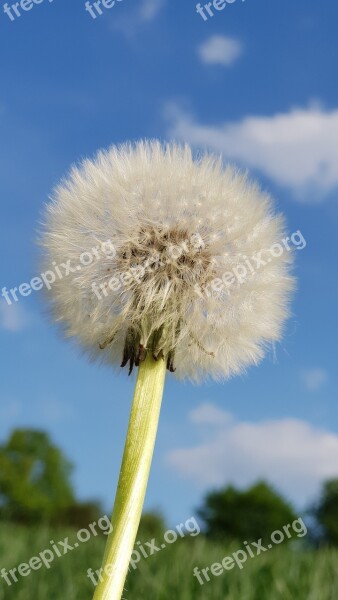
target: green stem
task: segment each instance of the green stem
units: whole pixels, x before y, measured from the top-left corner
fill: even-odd
[[[116,496],[112,519],[112,531],[108,538],[102,566],[102,578],[97,587],[93,600],[120,600],[122,596],[130,559],[133,549],[141,516],[149,475],[157,431],[166,371],[166,362],[162,359],[155,361],[149,351],[146,360],[140,364],[135,390],[124,453]]]

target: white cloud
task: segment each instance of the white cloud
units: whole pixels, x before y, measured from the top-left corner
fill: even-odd
[[[211,125],[196,121],[190,114],[183,111],[175,105],[170,105],[166,112],[171,122],[169,129],[170,136],[186,141],[196,147],[207,147],[223,155],[225,159],[237,161],[251,168],[255,168],[280,185],[292,190],[298,199],[310,201],[317,200],[338,187],[338,110],[326,111],[317,105],[306,109],[293,109],[286,113],[281,113],[270,116],[248,116],[239,121],[218,123]]]
[[[214,405],[210,403],[204,403],[189,413],[189,417],[191,422],[195,424],[216,425],[223,425],[229,423],[232,419],[232,415],[220,409]]]
[[[162,10],[167,0],[143,0],[140,5],[140,10],[139,15],[142,21],[148,21],[152,20],[157,17],[158,13]]]
[[[213,35],[198,47],[198,53],[202,62],[206,64],[217,64],[225,66],[231,66],[241,55],[243,51],[243,47],[240,41],[234,38],[220,35]]]
[[[138,4],[133,7],[132,11],[129,12],[127,16],[123,15],[122,16],[116,15],[111,24],[111,29],[119,31],[128,39],[132,39],[144,24],[152,21],[157,18],[161,11],[165,6],[167,0],[141,0]]]
[[[306,369],[301,372],[301,378],[304,385],[309,391],[316,391],[323,387],[328,380],[328,374],[326,370],[321,368],[314,368],[310,369]]]
[[[0,328],[12,332],[17,332],[22,330],[26,328],[29,324],[30,320],[28,315],[26,311],[18,304],[14,304],[8,305],[4,299],[0,299]]]
[[[269,420],[254,423],[229,420],[229,414],[224,411],[224,423],[222,427],[213,427],[206,438],[202,430],[203,441],[193,447],[174,449],[166,457],[167,463],[182,476],[193,481],[199,490],[231,483],[240,487],[248,486],[260,479],[266,479],[278,488],[285,495],[298,503],[307,503],[316,495],[323,480],[338,476],[338,435],[297,419]],[[190,421],[196,424],[196,410],[190,413]],[[223,412],[218,408],[214,407],[217,412]]]

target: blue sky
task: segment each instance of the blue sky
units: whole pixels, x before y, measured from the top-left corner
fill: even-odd
[[[204,22],[192,0],[123,0],[94,20],[85,9],[83,0],[45,0],[12,21],[2,10],[0,6],[1,87],[0,91],[1,285],[10,288],[38,276],[36,235],[42,207],[55,183],[67,172],[70,164],[110,144],[143,137],[172,138],[189,141],[195,148],[207,147],[224,154],[224,158],[251,170],[286,215],[290,233],[300,229],[308,244],[296,255],[298,287],[284,340],[268,355],[261,366],[225,384],[183,385],[168,377],[146,508],[161,508],[171,524],[192,515],[207,488],[231,482],[244,487],[262,476],[271,481],[301,508],[315,497],[322,479],[338,475],[337,332],[338,176],[337,25],[338,9],[335,0],[236,1]],[[45,316],[43,298],[37,293],[10,307],[0,298],[1,369],[0,392],[0,440],[4,440],[13,427],[26,426],[46,429],[74,463],[74,482],[80,498],[99,498],[107,509],[112,505],[125,436],[134,380],[88,364],[68,343],[63,341]]]

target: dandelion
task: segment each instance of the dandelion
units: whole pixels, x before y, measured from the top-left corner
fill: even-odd
[[[261,253],[284,237],[284,219],[274,212],[271,198],[244,174],[229,166],[223,167],[221,160],[211,155],[194,158],[189,146],[165,145],[155,141],[113,147],[72,170],[69,177],[56,188],[51,202],[47,207],[42,238],[45,265],[69,263],[69,276],[57,279],[49,292],[51,310],[67,336],[75,339],[90,357],[119,368],[138,369],[134,399],[112,519],[113,530],[109,537],[103,563],[103,580],[97,587],[94,600],[117,600],[121,597],[143,505],[157,429],[166,371],[181,379],[200,381],[208,377],[219,380],[241,373],[249,366],[260,361],[268,348],[281,337],[293,281],[290,272],[291,255],[287,252],[265,261],[256,271],[251,269],[244,281],[235,281],[227,275],[250,258]],[[86,257],[86,266],[79,263],[79,255]]]

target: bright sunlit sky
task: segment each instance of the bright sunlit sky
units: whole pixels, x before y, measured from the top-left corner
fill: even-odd
[[[46,0],[11,21],[1,6],[0,11],[1,84],[0,91],[1,287],[15,287],[39,274],[35,238],[42,207],[54,185],[74,161],[94,154],[97,149],[131,139],[151,137],[189,141],[196,149],[207,146],[251,171],[275,198],[279,209],[286,213],[289,233],[300,229],[308,244],[295,254],[298,286],[284,339],[267,356],[261,366],[224,384],[185,385],[168,376],[146,507],[161,509],[172,525],[193,515],[206,490],[231,482],[242,487],[262,478],[268,479],[301,509],[315,498],[323,478],[338,476],[337,332],[338,180],[338,131],[337,34],[338,8],[336,0],[258,0],[234,1],[206,21],[196,13],[195,0],[122,0],[94,20],[84,8],[84,0]],[[0,397],[0,438],[3,442],[15,426],[46,429],[74,464],[73,481],[80,499],[98,498],[109,511],[114,497],[130,407],[134,380],[87,363],[45,317],[42,292],[36,292],[11,307],[0,297],[1,366]]]

